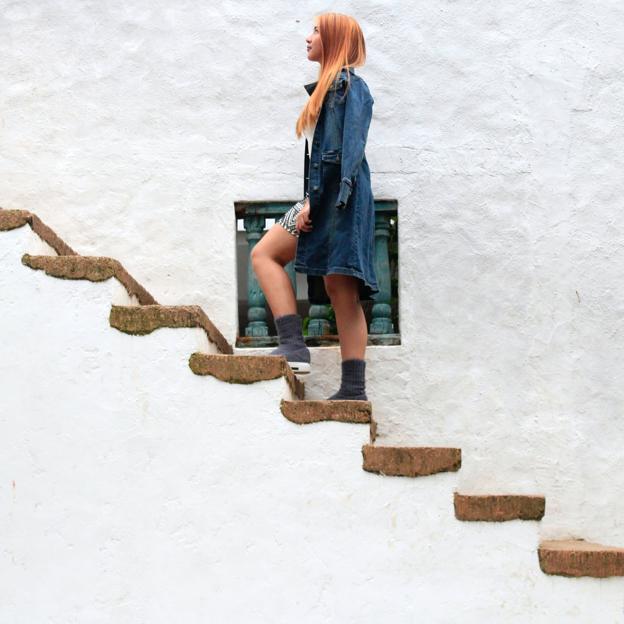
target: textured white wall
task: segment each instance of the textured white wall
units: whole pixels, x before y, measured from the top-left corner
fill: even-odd
[[[271,623],[334,624],[483,623],[619,622],[622,616],[622,581],[618,579],[569,579],[543,575],[537,564],[538,524],[517,521],[500,525],[458,522],[453,516],[452,496],[461,472],[417,479],[385,477],[362,471],[360,446],[368,440],[368,427],[330,422],[298,427],[281,416],[278,405],[287,388],[282,379],[239,387],[193,374],[186,363],[190,353],[207,345],[200,330],[161,329],[145,337],[128,336],[108,327],[112,280],[100,284],[54,279],[19,264],[21,253],[39,249],[28,227],[0,235],[0,294],[3,334],[0,364],[0,439],[2,443],[0,491],[0,621],[15,624],[116,623]]]
[[[580,537],[623,545],[624,481],[620,427],[624,413],[624,358],[622,348],[624,257],[621,199],[624,193],[624,71],[622,67],[624,7],[614,0],[507,3],[475,2],[385,2],[364,0],[331,7],[358,16],[367,37],[369,61],[361,70],[376,100],[368,147],[375,196],[399,200],[400,246],[401,347],[369,349],[368,384],[383,444],[458,444],[465,452],[458,483],[465,490],[543,492],[547,497],[547,514],[541,529],[543,536]],[[294,138],[293,125],[306,96],[302,85],[314,79],[317,66],[306,61],[304,42],[314,12],[330,8],[321,2],[127,2],[33,1],[0,2],[0,206],[34,210],[80,253],[114,256],[163,303],[200,303],[232,342],[236,334],[235,200],[300,198],[304,146]],[[334,390],[340,360],[336,349],[315,350],[308,395],[321,398]]]

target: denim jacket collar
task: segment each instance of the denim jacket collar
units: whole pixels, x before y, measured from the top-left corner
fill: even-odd
[[[347,67],[342,67],[339,77],[337,77],[333,84],[331,88],[336,88],[346,79]],[[304,87],[310,96],[312,94],[315,88],[319,81],[316,81],[311,83],[305,84]],[[354,77],[355,71],[353,67],[349,67],[348,70]]]

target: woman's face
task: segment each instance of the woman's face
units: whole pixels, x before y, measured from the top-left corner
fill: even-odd
[[[306,37],[307,51],[307,60],[321,62],[321,40],[320,33],[318,29],[318,23],[315,22],[313,28],[312,33]]]

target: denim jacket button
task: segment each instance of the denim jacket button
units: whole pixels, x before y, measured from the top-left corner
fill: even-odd
[[[318,163],[314,163],[313,166],[314,168],[318,168],[319,164]]]
[[[318,186],[314,186],[313,189],[314,191],[318,191],[319,187]]]

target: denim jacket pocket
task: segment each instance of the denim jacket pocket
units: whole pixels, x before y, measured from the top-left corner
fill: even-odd
[[[322,162],[326,163],[341,164],[341,158],[342,154],[341,150],[329,150],[322,152],[321,157]]]

